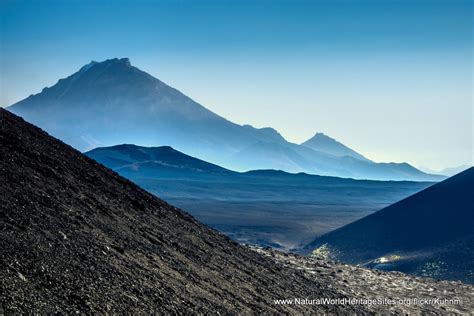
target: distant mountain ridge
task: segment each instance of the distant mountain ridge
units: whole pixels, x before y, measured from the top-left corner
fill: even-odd
[[[419,169],[427,173],[443,175],[449,177],[453,176],[465,170],[469,169],[473,165],[459,165],[461,166],[452,167],[448,167],[441,170],[432,170],[428,168],[424,167],[420,167]]]
[[[233,174],[234,172],[221,167],[187,155],[176,150],[169,146],[153,147],[144,147],[128,145],[120,145],[96,148],[84,154],[118,172],[132,172],[135,174],[143,174],[148,178],[153,177],[158,171],[160,176],[162,176],[168,173],[174,177],[180,174],[186,175],[187,178],[195,174],[201,176],[214,175]]]
[[[472,225],[474,221],[474,168],[472,167],[463,172],[427,188],[411,196],[370,215],[320,237],[306,247],[309,251],[318,248],[317,253],[329,252],[333,258],[354,264],[363,264],[381,269],[396,270],[419,275],[456,280],[462,280],[469,283],[474,283],[474,231]]]
[[[119,59],[115,58],[101,62],[92,62],[67,78],[59,80],[58,83],[9,107],[10,111],[41,127],[54,136],[82,151],[88,150],[101,146],[109,146],[127,143],[143,146],[157,146],[168,145],[180,151],[233,170],[242,171],[257,169],[279,169],[292,172],[304,172],[315,174],[364,179],[437,181],[443,177],[424,173],[409,165],[376,163],[363,159],[354,152],[347,156],[334,155],[327,147],[321,151],[288,142],[273,128],[255,128],[248,125],[242,126],[231,122],[207,109],[175,89],[150,75],[133,66],[127,58]],[[349,149],[338,142],[338,149]]]

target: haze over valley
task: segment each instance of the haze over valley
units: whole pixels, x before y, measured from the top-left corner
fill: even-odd
[[[199,220],[223,232],[238,242],[261,246],[270,246],[284,250],[297,250],[318,236],[351,222],[421,190],[433,184],[426,182],[390,181],[369,181],[310,175],[301,173],[295,174],[272,170],[260,170],[241,173],[228,170],[186,155],[169,147],[158,147],[150,148],[131,145],[120,145],[111,147],[97,148],[85,154],[138,184],[150,192],[188,211]]]

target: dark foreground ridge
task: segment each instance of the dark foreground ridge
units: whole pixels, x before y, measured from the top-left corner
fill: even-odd
[[[2,312],[70,313],[75,312],[173,312],[228,313],[363,312],[362,307],[321,305],[275,305],[273,300],[297,297],[322,297],[329,298],[346,297],[324,284],[316,282],[300,271],[279,264],[232,241],[228,238],[198,222],[186,213],[164,202],[47,134],[5,110],[0,109],[0,174],[1,268],[0,275]]]

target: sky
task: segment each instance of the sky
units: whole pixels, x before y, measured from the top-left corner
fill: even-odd
[[[303,1],[299,0],[179,1],[63,0],[0,0],[0,106],[8,106],[73,73],[92,60],[100,61],[116,57],[129,57],[132,64],[176,88],[211,110],[236,123],[275,128],[289,141],[300,143],[319,132],[324,132],[375,161],[406,162],[436,170],[463,164],[473,165],[473,58],[472,54],[473,12],[472,1],[454,0],[325,0]]]

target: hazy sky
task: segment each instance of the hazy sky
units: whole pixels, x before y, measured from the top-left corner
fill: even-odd
[[[7,106],[56,83],[92,60],[100,61],[115,57],[129,57],[134,65],[178,89],[215,112],[237,123],[248,123],[257,127],[272,126],[290,141],[302,142],[320,130],[377,161],[407,161],[417,166],[425,166],[436,169],[463,164],[472,164],[473,144],[472,74],[474,70],[472,55],[473,10],[471,1],[450,0],[304,1],[222,1],[73,1],[40,1],[0,0],[1,45],[0,105]]]

